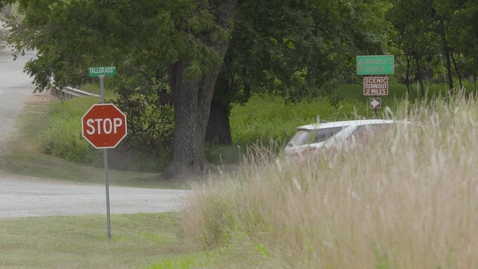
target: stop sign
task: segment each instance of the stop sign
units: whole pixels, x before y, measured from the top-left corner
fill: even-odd
[[[92,145],[97,149],[106,148],[115,148],[126,135],[127,133],[127,126],[126,115],[121,112],[114,104],[95,104],[82,116],[82,136]]]

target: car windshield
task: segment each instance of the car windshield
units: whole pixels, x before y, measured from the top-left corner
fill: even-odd
[[[308,144],[313,143],[319,143],[325,141],[333,136],[339,132],[346,127],[332,127],[328,128],[324,128],[312,130],[308,130],[302,129],[297,132],[290,141],[289,144],[291,144],[295,146],[299,146]]]

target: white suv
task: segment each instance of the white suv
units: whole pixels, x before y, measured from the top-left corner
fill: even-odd
[[[285,155],[294,155],[303,153],[305,151],[314,151],[323,147],[329,147],[343,144],[343,142],[364,136],[368,133],[373,133],[380,130],[388,129],[396,121],[390,120],[385,120],[375,119],[373,120],[359,120],[349,121],[327,122],[323,123],[306,125],[298,127],[298,131],[287,144],[284,150]]]

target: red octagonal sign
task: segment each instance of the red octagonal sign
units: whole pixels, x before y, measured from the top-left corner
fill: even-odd
[[[115,148],[126,135],[127,133],[127,124],[126,115],[121,112],[114,104],[95,104],[82,116],[82,136],[97,149],[108,148]]]

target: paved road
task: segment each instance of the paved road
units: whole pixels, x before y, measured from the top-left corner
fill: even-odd
[[[15,117],[21,113],[24,101],[26,100],[27,95],[33,93],[33,86],[31,83],[32,79],[26,74],[22,73],[23,67],[28,60],[34,57],[34,53],[30,52],[23,57],[14,62],[8,49],[0,50],[0,154],[2,154],[4,150],[4,142],[14,131],[13,126]]]
[[[106,214],[105,188],[100,186],[82,186],[70,184],[62,184],[30,180],[3,174],[0,170],[0,218],[11,218],[35,216],[102,214]],[[22,72],[24,66],[27,61],[36,56],[32,51],[14,62],[8,50],[2,50],[0,54],[0,154],[4,153],[6,141],[14,134],[14,122],[16,117],[22,113],[23,105],[29,95],[33,94],[32,78]],[[175,190],[141,189],[132,188],[110,187],[111,214],[124,214],[146,212],[162,212],[178,210],[180,197],[184,195],[185,191]]]
[[[13,178],[5,178],[0,175],[0,218],[12,218],[34,216],[72,215],[93,214],[106,214],[105,192],[105,188],[98,186],[86,186],[59,184],[32,181]],[[174,211],[178,209],[178,200],[184,191],[172,190],[144,189],[132,188],[110,187],[111,214],[129,214],[142,212],[147,213],[163,212]]]

